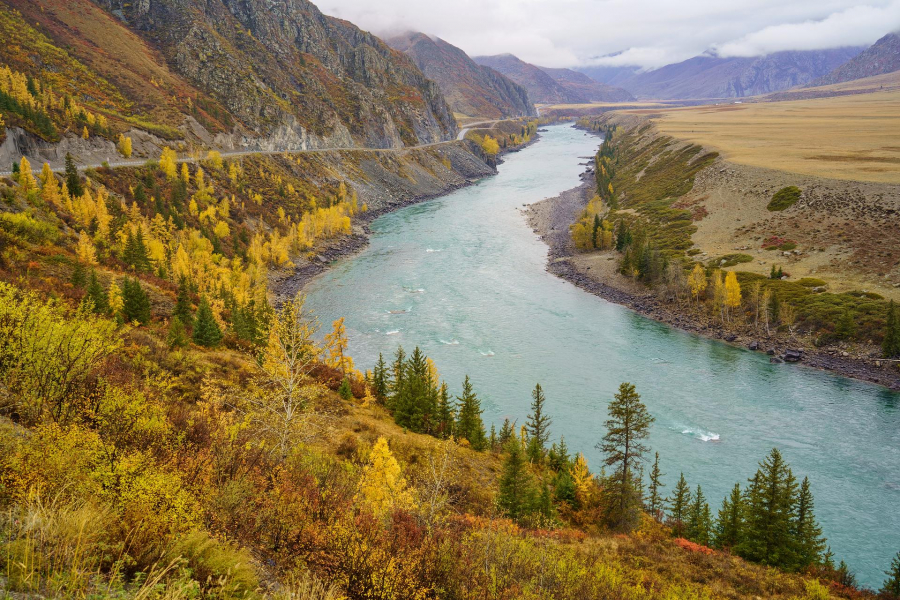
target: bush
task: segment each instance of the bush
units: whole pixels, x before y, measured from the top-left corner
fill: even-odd
[[[224,599],[237,598],[246,598],[255,592],[259,584],[258,578],[252,566],[251,558],[246,551],[218,541],[202,530],[184,535],[176,541],[170,552],[170,559],[183,559],[194,580],[198,582],[208,597]]]
[[[724,268],[734,266],[738,264],[752,262],[753,257],[749,255],[740,253],[735,253],[723,256],[717,259],[713,259],[709,261],[708,266],[711,268]]]
[[[0,216],[0,227],[10,233],[30,242],[35,243],[54,242],[58,237],[58,229],[53,225],[49,223],[38,221],[32,217],[24,213],[2,213]]]
[[[767,206],[768,211],[782,211],[794,205],[800,198],[802,192],[797,186],[788,186],[775,193]]]

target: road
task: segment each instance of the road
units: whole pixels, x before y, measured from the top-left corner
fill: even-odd
[[[260,150],[256,151],[246,150],[221,151],[222,158],[229,158],[252,155],[316,153],[338,151],[392,152],[400,152],[421,149],[454,143],[463,138],[458,136],[457,140],[451,140],[398,148],[376,148],[354,147],[322,148],[299,150]],[[134,159],[132,160],[107,161],[110,167],[140,166],[153,159]],[[176,163],[195,163],[199,159],[188,156],[181,156],[176,159]],[[78,170],[103,167],[103,163],[77,165]],[[13,171],[0,171],[0,176],[10,176]],[[56,167],[51,170],[57,172],[64,172],[64,167]]]
[[[460,132],[457,137],[457,141],[464,139],[466,134],[473,128],[478,128],[483,125],[491,124],[491,129],[495,125],[501,121],[499,120],[491,120],[489,121],[484,121],[472,123],[463,128]]]

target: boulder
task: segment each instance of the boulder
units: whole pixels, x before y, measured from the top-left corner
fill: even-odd
[[[758,341],[752,341],[748,346],[749,350],[753,351],[757,351],[760,349],[760,345]]]
[[[766,354],[770,356],[774,356],[776,353],[776,352],[774,348],[771,348],[766,351]]]
[[[793,349],[787,349],[784,354],[783,358],[785,362],[799,362],[802,358],[802,351]]]
[[[774,357],[772,357],[769,359],[771,364],[780,364],[784,362],[781,358],[772,356]]]
[[[725,341],[730,342],[734,342],[737,338],[738,337],[734,334],[729,334],[724,337]]]

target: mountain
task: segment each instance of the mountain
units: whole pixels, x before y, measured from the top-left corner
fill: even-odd
[[[441,39],[416,32],[408,32],[385,40],[388,45],[407,54],[427,77],[437,83],[453,111],[466,115],[494,119],[507,117],[536,115],[536,111],[525,89],[494,69],[475,63],[465,52]]]
[[[112,119],[134,123],[153,122],[170,130],[177,128],[190,138],[215,139],[221,146],[274,145],[280,148],[365,146],[392,147],[451,139],[457,130],[454,118],[436,84],[428,80],[408,57],[347,22],[324,15],[306,0],[290,0],[274,3],[263,0],[144,0],[128,3],[110,0],[8,0],[0,9],[0,19],[7,42],[0,49],[0,61],[30,76],[54,82],[54,89],[66,89],[97,110],[119,109]],[[69,80],[62,81],[59,73],[69,73]]]
[[[811,84],[817,86],[834,84],[892,72],[900,70],[900,33],[889,33],[880,39],[864,51]]]
[[[594,66],[576,67],[577,71],[586,75],[595,81],[609,85],[618,86],[621,82],[626,81],[638,73],[640,69],[635,66]]]
[[[472,57],[479,64],[495,69],[526,89],[531,100],[536,103],[548,104],[565,103],[583,103],[593,101],[614,101],[633,100],[632,96],[624,90],[593,81],[579,73],[566,69],[547,69],[525,62],[510,54],[503,55]]]
[[[657,99],[734,98],[770,93],[809,83],[828,73],[838,66],[859,55],[863,48],[849,47],[819,51],[786,51],[759,57],[739,57],[723,58],[711,55],[702,55],[650,71],[638,73],[623,79],[620,74],[615,78],[616,83],[638,97]]]

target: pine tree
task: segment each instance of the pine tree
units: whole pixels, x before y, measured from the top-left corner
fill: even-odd
[[[649,495],[648,497],[647,508],[650,514],[657,520],[661,520],[665,509],[665,498],[661,492],[661,488],[665,487],[661,480],[664,475],[659,468],[659,453],[656,452],[653,466],[650,475]]]
[[[426,357],[419,347],[416,347],[403,368],[405,376],[400,386],[395,392],[395,398],[392,407],[396,424],[415,432],[424,432],[427,418],[434,415],[436,411],[429,406],[430,402],[431,390],[429,369]]]
[[[669,515],[669,521],[676,535],[683,535],[685,526],[688,519],[691,501],[691,491],[682,472],[676,486],[673,491],[673,495],[670,501],[671,509]]]
[[[138,228],[136,233],[134,234],[129,230],[126,238],[126,242],[123,254],[123,261],[139,273],[149,272],[151,267],[148,250],[144,241],[142,229]]]
[[[69,190],[69,194],[74,198],[80,196],[83,192],[81,185],[81,179],[78,175],[78,169],[75,165],[75,160],[70,153],[66,152],[66,186]]]
[[[746,512],[746,535],[736,550],[741,557],[766,565],[787,568],[796,562],[796,544],[792,532],[795,520],[795,509],[797,494],[797,483],[790,469],[777,449],[773,449],[763,462],[747,488],[745,504]]]
[[[567,502],[574,507],[577,502],[574,482],[568,470],[561,470],[557,475],[554,484],[555,497],[559,501]]]
[[[188,341],[185,329],[180,317],[173,315],[170,324],[167,336],[167,342],[170,348],[178,348],[186,346]]]
[[[344,377],[340,386],[338,390],[338,394],[344,401],[349,401],[353,399],[353,394],[350,382],[348,378]]]
[[[86,281],[86,276],[84,267],[80,261],[76,261],[71,277],[71,282],[73,286],[77,288],[81,288],[85,286]]]
[[[889,577],[884,583],[881,589],[881,594],[894,598],[900,598],[900,552],[893,559],[889,570],[884,572]]]
[[[458,438],[468,440],[472,448],[476,450],[483,450],[486,444],[485,431],[481,416],[482,412],[480,401],[474,393],[468,374],[464,379],[462,396],[457,396],[458,406],[458,417],[455,431]]]
[[[529,436],[528,459],[535,463],[542,463],[546,444],[549,438],[549,427],[552,422],[551,418],[544,413],[545,396],[539,383],[537,384],[532,393],[531,414],[527,417],[526,426]]]
[[[530,512],[534,503],[534,485],[522,452],[520,443],[516,440],[511,440],[506,447],[507,455],[503,464],[503,469],[499,483],[498,506],[507,516],[514,520],[518,520]]]
[[[109,310],[109,303],[107,294],[97,279],[96,272],[92,270],[86,292],[86,296],[92,300],[94,312],[98,314],[106,314]]]
[[[138,280],[132,280],[126,276],[123,283],[122,295],[123,307],[122,311],[125,322],[137,322],[143,325],[149,323],[151,316],[151,308],[149,298]]]
[[[689,509],[686,533],[688,539],[705,546],[710,546],[710,536],[712,525],[711,521],[710,508],[704,497],[700,484],[698,485]]]
[[[561,435],[559,444],[554,443],[548,453],[548,461],[550,468],[558,472],[566,470],[570,467],[571,459],[564,437]]]
[[[205,296],[201,298],[194,323],[193,338],[194,343],[206,347],[216,347],[221,341],[222,337],[222,333],[220,328],[214,317],[211,307]]]
[[[498,436],[498,440],[501,446],[505,446],[509,440],[514,434],[514,428],[515,424],[511,422],[508,418],[505,418]]]
[[[724,498],[716,522],[714,540],[717,547],[723,549],[730,549],[739,545],[743,538],[744,532],[744,500],[739,483],[736,483],[729,497]]]
[[[178,318],[183,326],[189,327],[193,326],[192,311],[188,287],[186,279],[182,277],[179,282],[177,292],[175,305],[173,311],[173,316]]]
[[[453,427],[456,417],[456,408],[446,383],[442,383],[440,387],[438,411],[438,426],[437,433],[439,437],[446,439],[453,435]],[[497,442],[502,445],[502,439]]]
[[[387,404],[389,409],[393,411],[399,395],[403,389],[405,377],[406,357],[405,351],[403,350],[402,346],[398,346],[392,367],[390,386],[390,392]]]
[[[633,479],[637,466],[643,459],[643,454],[650,449],[642,442],[649,436],[649,429],[654,420],[647,410],[632,384],[622,382],[618,392],[608,406],[610,419],[606,421],[607,434],[596,447],[606,454],[605,465],[613,468],[613,473],[607,483],[606,490],[611,502],[607,506],[607,519],[614,528],[629,530],[636,524],[639,517],[640,500],[637,496]]]
[[[372,385],[375,398],[381,402],[385,402],[388,394],[387,368],[382,354],[379,352],[379,358],[373,370],[373,376]]]
[[[856,323],[850,310],[844,310],[841,314],[835,326],[835,336],[840,339],[845,340],[849,340],[853,338],[856,333]]]
[[[798,492],[796,514],[793,534],[795,538],[797,561],[794,567],[797,571],[813,565],[821,564],[826,547],[826,540],[822,534],[822,530],[816,520],[814,513],[814,502],[809,483],[808,477],[804,477]]]
[[[369,462],[363,472],[360,483],[358,498],[372,510],[373,514],[380,518],[385,518],[395,509],[407,509],[415,506],[415,502],[406,481],[402,476],[400,467],[389,448],[387,440],[380,436],[370,453]]]

